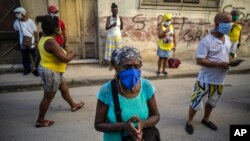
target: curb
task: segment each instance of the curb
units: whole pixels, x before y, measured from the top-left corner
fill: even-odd
[[[38,90],[42,90],[42,83],[40,82],[41,83],[25,84],[10,85],[4,86],[0,86],[0,93],[14,92],[29,91]],[[99,85],[104,83],[111,79],[110,77],[106,76],[106,77],[95,79],[70,79],[66,80],[69,86],[72,87],[90,86]],[[145,76],[142,78],[145,78],[151,80],[170,79],[186,78],[191,77],[196,77],[198,74],[198,72],[184,72],[186,73],[170,74],[166,76],[161,76],[153,75]],[[235,74],[250,74],[250,68],[246,68],[248,69],[241,69],[233,70],[229,70],[228,74],[230,75]]]

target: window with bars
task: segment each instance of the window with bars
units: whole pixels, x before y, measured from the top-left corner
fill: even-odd
[[[218,11],[220,7],[220,4],[221,0],[140,0],[139,8],[144,9],[157,9],[182,10],[201,10],[208,11],[206,10],[213,11]]]

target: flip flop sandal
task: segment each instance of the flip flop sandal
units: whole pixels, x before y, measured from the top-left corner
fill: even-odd
[[[37,122],[35,126],[37,127],[35,128],[48,127],[54,124],[54,121],[46,121],[42,123],[38,122]]]
[[[70,110],[73,112],[74,112],[82,108],[83,107],[85,103],[84,102],[80,102],[80,103],[75,106],[75,107]]]
[[[163,75],[167,75],[169,73],[165,71],[161,73],[165,74]]]
[[[217,130],[217,127],[213,122],[209,121],[208,122],[204,120],[202,120],[202,124],[203,124],[209,128],[213,130]]]

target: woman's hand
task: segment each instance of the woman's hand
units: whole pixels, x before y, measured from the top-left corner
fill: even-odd
[[[133,116],[135,117],[132,117],[127,121],[123,124],[125,124],[124,127],[125,129],[133,139],[133,140],[137,141],[141,141],[142,139],[142,132],[140,120],[137,116]],[[134,127],[133,122],[137,122],[138,123],[138,127],[136,128]]]

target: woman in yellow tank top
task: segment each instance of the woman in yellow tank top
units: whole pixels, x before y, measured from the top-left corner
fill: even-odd
[[[176,42],[174,30],[173,24],[171,23],[172,15],[170,14],[165,14],[163,17],[163,23],[158,29],[158,35],[159,39],[157,42],[158,47],[157,54],[159,56],[158,65],[157,75],[161,74],[160,73],[161,66],[163,65],[162,72],[165,76],[167,74],[166,70],[167,62],[171,50],[175,51],[176,47]]]
[[[36,125],[38,127],[47,127],[53,125],[55,121],[45,120],[45,115],[49,107],[50,103],[54,97],[58,89],[60,90],[61,94],[64,99],[71,107],[71,111],[75,111],[83,107],[84,102],[75,103],[72,99],[69,93],[69,89],[67,84],[63,77],[63,73],[65,72],[66,64],[70,61],[75,57],[75,52],[70,52],[67,54],[65,50],[62,48],[60,46],[54,38],[58,24],[57,25],[58,21],[50,16],[46,16],[40,17],[40,16],[36,18],[38,22],[42,22],[43,37],[40,40],[38,44],[37,58],[35,64],[36,68],[38,68],[39,74],[43,82],[44,94],[43,98],[40,104],[38,117]]]

